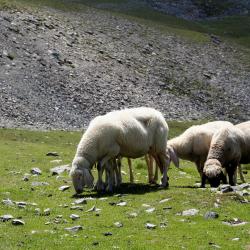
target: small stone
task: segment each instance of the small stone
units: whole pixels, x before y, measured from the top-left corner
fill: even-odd
[[[32,168],[31,170],[31,174],[36,175],[41,175],[42,173],[42,171],[38,168]]]
[[[15,202],[16,205],[20,207],[24,207],[27,206],[27,202],[21,201],[17,201],[19,202]]]
[[[243,221],[239,220],[241,219],[235,218],[234,219],[221,222],[223,223],[223,224],[231,226],[239,226],[247,224],[249,222]]]
[[[4,200],[2,200],[2,203],[5,205],[10,206],[14,206],[14,204],[12,200],[8,199]]]
[[[45,155],[48,156],[54,156],[55,157],[60,155],[56,152],[49,152]]]
[[[0,221],[5,222],[13,219],[15,217],[11,216],[13,215],[8,214],[0,216]]]
[[[112,236],[113,235],[112,232],[105,232],[104,234],[103,232],[104,236]]]
[[[64,229],[71,232],[77,232],[84,229],[83,228],[83,227],[79,225],[76,226],[65,228]]]
[[[95,245],[99,245],[99,242],[98,241],[94,241],[93,243],[92,241],[92,245],[97,246]]]
[[[156,225],[151,223],[146,223],[145,226],[147,229],[155,229],[156,227]]]
[[[76,199],[74,202],[74,204],[78,205],[83,204],[87,204],[87,200],[84,198],[80,198],[82,199]]]
[[[52,174],[53,175],[59,175],[63,173],[64,172],[69,172],[70,170],[70,165],[64,165],[60,166],[57,166],[50,169],[50,171]]]
[[[12,225],[16,225],[14,226],[21,225],[25,225],[25,222],[21,220],[17,219],[13,219],[12,221]]]
[[[67,185],[65,185],[58,188],[60,191],[65,191],[69,189],[71,187]]]
[[[123,201],[120,202],[115,205],[120,206],[126,206],[127,204],[127,202]]]
[[[150,207],[150,205],[148,204],[142,204],[142,207]]]
[[[233,188],[228,184],[222,184],[224,185],[220,185],[218,189],[223,193],[225,193],[233,191]]]
[[[171,198],[168,198],[164,199],[158,202],[160,203],[164,203],[169,201],[170,199],[171,201]]]
[[[71,214],[70,217],[72,220],[76,220],[80,218],[80,216],[76,214]]]
[[[219,217],[219,214],[215,212],[211,211],[210,211],[206,212],[206,214],[204,216],[205,219],[215,219]]]
[[[155,208],[148,208],[150,209],[146,209],[145,212],[149,213],[153,213],[155,210]]]
[[[123,225],[121,222],[120,222],[115,222],[114,225],[119,228],[124,226]]]
[[[195,209],[190,209],[188,210],[182,211],[181,215],[186,216],[193,216],[197,214],[198,214],[199,210]]]
[[[96,208],[95,204],[94,206],[87,210],[86,212],[98,212],[102,210],[98,208]]]
[[[167,223],[165,222],[161,222],[160,224],[160,228],[166,228],[167,227]]]
[[[41,209],[40,208],[36,208],[35,211],[35,215],[41,215]]]
[[[51,212],[50,208],[48,208],[44,210],[43,213],[44,216],[49,216]]]

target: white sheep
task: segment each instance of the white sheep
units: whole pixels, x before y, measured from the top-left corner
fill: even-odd
[[[220,183],[221,179],[225,183],[227,183],[225,172],[228,176],[230,185],[236,185],[236,173],[237,167],[241,161],[246,159],[250,156],[245,154],[246,151],[247,153],[247,149],[244,134],[240,129],[235,126],[231,127],[223,128],[216,132],[213,136],[207,158],[206,162],[205,162],[203,171],[204,175],[204,182],[207,177],[209,182],[212,187],[217,187]]]
[[[246,151],[242,152],[242,156],[240,162],[241,164],[245,164],[250,163],[250,121],[248,121],[235,125],[238,128],[243,132],[245,140],[246,146],[245,150]],[[245,182],[244,176],[243,176],[241,168],[241,165],[239,165],[239,171],[240,177],[243,183],[244,182]]]
[[[168,185],[167,175],[168,159],[166,150],[168,131],[168,126],[164,118],[160,112],[152,108],[140,107],[142,108],[127,109],[111,112],[105,115],[97,117],[91,121],[88,128],[82,137],[77,149],[77,151],[72,163],[72,167],[70,173],[76,192],[78,193],[82,192],[84,186],[92,187],[94,178],[91,173],[91,169],[95,162],[100,162],[102,168],[107,165],[109,166],[111,161],[119,157],[137,158],[149,154],[153,156],[159,166],[162,173],[163,173],[162,183],[163,187]]]
[[[210,145],[212,137],[216,131],[223,127],[233,127],[232,123],[225,121],[212,121],[214,122],[209,122],[205,124],[200,125],[196,125],[189,128],[180,135],[168,141],[167,148],[168,148],[168,152],[170,156],[170,161],[171,159],[178,168],[179,164],[179,158],[190,161],[195,163],[201,178],[201,186],[204,187],[205,183],[202,177],[203,175],[203,170],[204,164],[206,160]]]

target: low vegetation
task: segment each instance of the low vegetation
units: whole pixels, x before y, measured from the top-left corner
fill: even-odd
[[[180,171],[173,166],[169,169],[170,182],[170,189],[161,189],[157,186],[151,186],[147,184],[147,174],[145,162],[142,158],[133,161],[136,184],[128,184],[129,175],[124,173],[124,185],[113,195],[98,194],[90,190],[86,190],[80,198],[92,197],[94,200],[87,200],[87,204],[81,205],[83,210],[71,210],[72,204],[76,199],[70,179],[66,173],[58,177],[51,174],[49,169],[56,165],[70,164],[81,136],[81,132],[72,132],[54,131],[46,132],[0,129],[0,150],[1,154],[0,173],[0,215],[10,214],[15,218],[19,218],[26,223],[22,226],[15,226],[10,222],[0,222],[0,249],[129,249],[209,249],[219,247],[223,249],[249,249],[249,224],[241,225],[235,227],[223,224],[223,222],[238,218],[242,221],[250,222],[248,197],[240,197],[234,193],[220,194],[211,192],[210,188],[202,189],[196,187],[195,183],[199,181],[199,176],[193,164],[182,160]],[[194,122],[170,122],[170,137],[175,136],[188,127]],[[36,166],[42,170],[42,175],[36,176],[30,176],[28,181],[23,181],[23,176]],[[16,205],[8,206],[1,202],[7,199],[26,202],[28,204],[22,208]],[[198,214],[194,216],[183,216],[178,214],[185,210],[194,208],[199,209]],[[209,211],[216,211],[220,217],[216,219],[205,219],[204,214]],[[64,229],[76,225],[80,225],[84,228],[78,232],[69,232]],[[147,229],[145,226],[147,222],[156,225],[156,229]],[[57,189],[65,184],[71,188],[63,192]],[[122,170],[128,174],[127,163],[124,158]],[[70,218],[71,213],[81,216],[78,220],[74,221]],[[245,166],[244,170],[249,172],[245,176],[248,182],[250,182],[249,167]],[[59,156],[45,156],[49,152],[57,152]],[[42,211],[50,207],[50,214],[46,216]],[[124,207],[116,205],[121,201],[126,202]],[[123,225],[119,228],[113,224],[119,222]],[[86,212],[95,206],[96,211]],[[40,208],[40,215],[37,215],[36,208]],[[149,208],[156,208],[152,212]],[[95,175],[97,170],[93,170]],[[148,208],[150,212],[146,212]]]

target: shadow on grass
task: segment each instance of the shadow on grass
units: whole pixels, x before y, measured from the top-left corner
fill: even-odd
[[[135,184],[127,183],[122,183],[120,187],[115,189],[113,193],[105,192],[99,192],[93,191],[85,192],[82,194],[75,194],[71,197],[74,198],[84,198],[92,196],[90,197],[96,198],[110,196],[121,196],[125,194],[135,194],[139,195],[151,192],[156,192],[161,190],[165,190],[168,188],[164,188],[159,185],[154,185],[139,183]]]

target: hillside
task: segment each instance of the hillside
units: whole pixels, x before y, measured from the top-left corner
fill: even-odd
[[[26,127],[72,129],[80,128],[87,125],[90,119],[97,115],[115,109],[138,106],[152,106],[162,111],[167,119],[181,120],[196,119],[228,119],[234,121],[249,119],[250,111],[249,93],[250,93],[249,49],[235,43],[238,38],[211,35],[208,30],[214,27],[208,24],[186,22],[168,16],[164,19],[151,20],[88,7],[81,4],[37,6],[28,6],[27,1],[11,6],[4,1],[0,1],[2,7],[0,13],[0,85],[1,89],[0,100],[0,125],[8,127]]]

